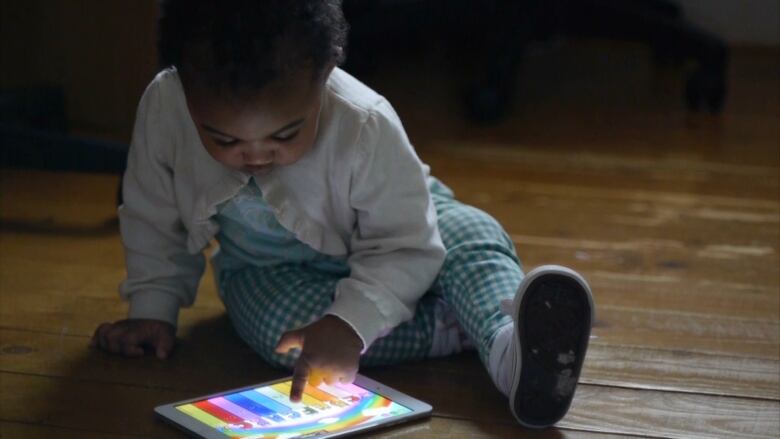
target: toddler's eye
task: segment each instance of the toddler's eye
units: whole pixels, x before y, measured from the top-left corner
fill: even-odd
[[[273,136],[272,138],[277,141],[280,142],[286,142],[291,140],[295,138],[300,132],[300,130],[298,130],[293,133],[289,134],[285,134],[284,136]]]
[[[229,141],[214,139],[214,142],[219,145],[225,147],[233,145],[239,142],[235,139],[229,140]]]

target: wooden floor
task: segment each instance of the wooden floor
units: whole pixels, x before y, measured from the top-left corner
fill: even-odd
[[[589,47],[575,53],[564,47],[536,54],[522,72],[517,105],[510,120],[488,128],[462,122],[456,97],[458,78],[444,80],[436,62],[421,63],[416,73],[399,67],[367,80],[392,99],[423,157],[461,199],[494,214],[512,235],[526,267],[555,262],[577,268],[591,281],[597,305],[597,320],[582,379],[572,409],[557,429],[536,432],[519,429],[474,354],[390,368],[363,370],[365,374],[432,403],[436,410],[432,419],[375,433],[380,438],[561,437],[641,436],[687,438],[780,437],[780,120],[777,52],[745,51],[734,53],[730,103],[722,119],[687,118],[679,105],[675,77],[647,68],[646,53],[621,48],[621,62]],[[119,359],[87,349],[89,337],[99,322],[122,318],[126,309],[115,292],[123,274],[123,260],[113,208],[117,177],[3,169],[0,187],[0,438],[176,438],[184,436],[154,419],[151,408],[159,404],[279,377],[282,373],[267,367],[233,334],[209,277],[204,280],[196,306],[182,313],[178,349],[168,361]]]

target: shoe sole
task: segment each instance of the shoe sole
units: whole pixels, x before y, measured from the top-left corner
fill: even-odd
[[[515,375],[510,394],[510,407],[515,418],[525,427],[542,428],[553,425],[565,416],[572,402],[586,353],[594,314],[592,295],[586,281],[577,273],[564,267],[554,266],[542,266],[528,273],[524,286],[515,299],[514,308],[516,345],[521,347],[515,351],[515,365],[520,364],[520,373]]]

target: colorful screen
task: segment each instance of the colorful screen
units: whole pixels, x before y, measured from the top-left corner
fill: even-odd
[[[316,387],[306,385],[302,401],[293,404],[289,399],[291,380],[271,385],[237,392],[177,406],[178,410],[211,427],[230,438],[277,438],[316,437],[321,434],[330,433],[388,418],[410,413],[411,410],[375,393],[353,384],[322,384]]]

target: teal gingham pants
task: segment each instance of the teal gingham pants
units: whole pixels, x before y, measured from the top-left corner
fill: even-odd
[[[487,358],[493,338],[500,327],[512,321],[500,311],[500,300],[513,298],[523,277],[523,273],[511,239],[494,218],[479,209],[460,203],[447,193],[433,191],[432,196],[437,210],[440,233],[447,252],[444,264],[433,286],[419,301],[413,318],[396,327],[387,335],[376,340],[361,358],[361,366],[389,365],[424,359],[431,349],[435,324],[434,310],[437,298],[443,298],[454,310],[458,320],[476,347],[483,362],[487,365]],[[274,349],[282,334],[286,331],[304,326],[320,318],[332,302],[337,281],[350,273],[346,271],[323,270],[303,264],[282,264],[270,267],[248,267],[221,274],[220,289],[227,312],[238,335],[255,351],[272,366],[292,368],[296,354],[276,354]]]

